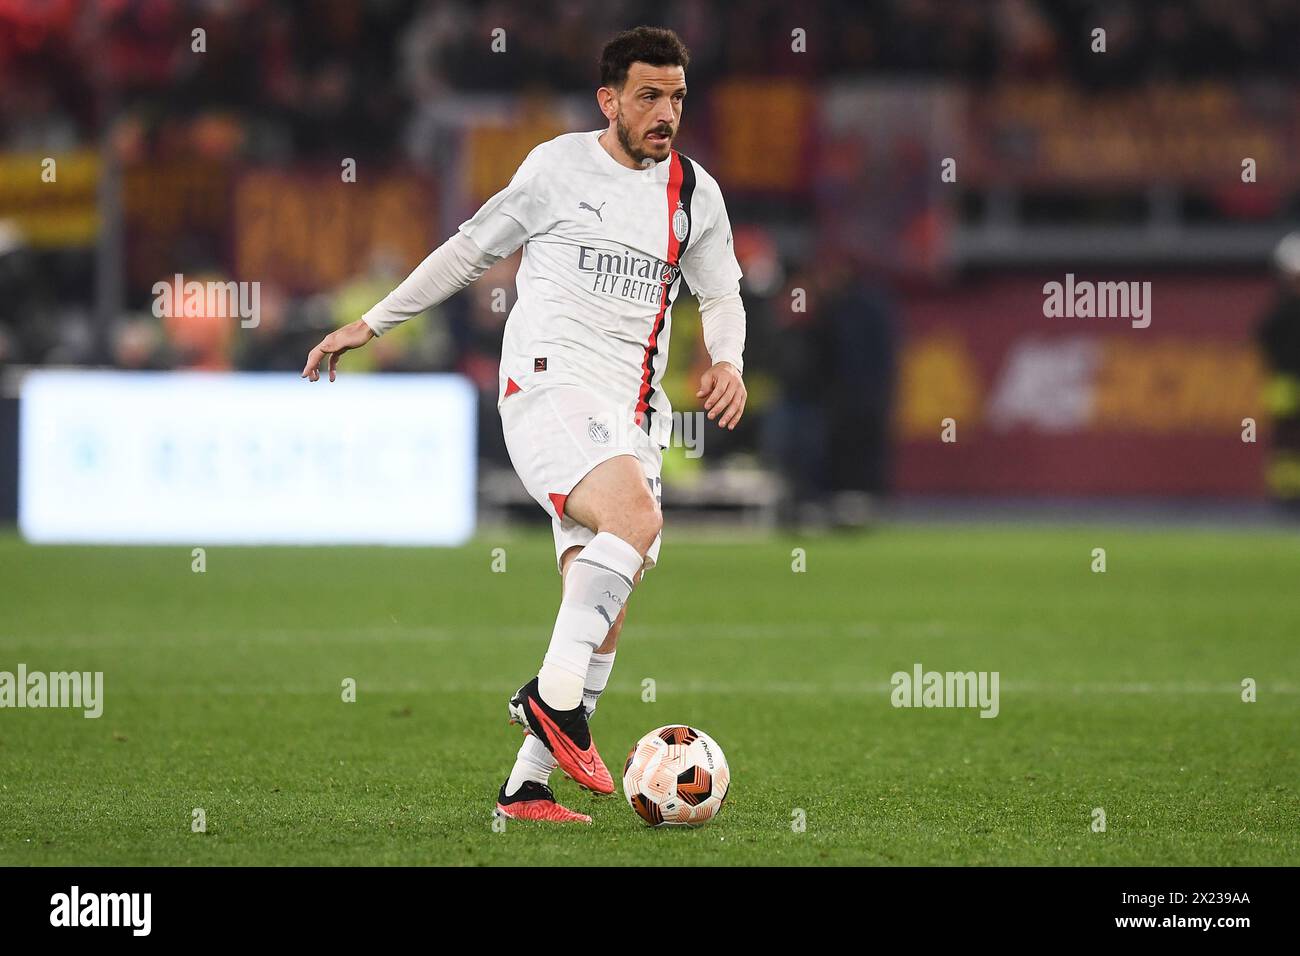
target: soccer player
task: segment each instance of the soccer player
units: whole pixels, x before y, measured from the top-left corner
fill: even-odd
[[[497,401],[509,456],[525,488],[551,518],[563,595],[540,671],[509,699],[510,720],[525,729],[516,762],[498,793],[496,812],[515,819],[592,822],[590,817],[559,805],[548,783],[554,766],[593,793],[613,793],[613,781],[593,742],[588,722],[610,676],[629,598],[644,570],[656,565],[661,543],[660,477],[662,451],[671,439],[671,407],[660,386],[667,360],[672,306],[684,278],[700,300],[704,340],[713,364],[701,377],[698,393],[710,420],[733,430],[745,410],[746,390],[742,380],[745,323],[729,221],[717,182],[672,145],[681,123],[688,52],[674,32],[642,26],[615,36],[602,50],[597,101],[609,125],[601,130],[562,135],[533,149],[509,183],[364,317],[329,334],[311,351],[302,375],[316,382],[325,356],[332,382],[340,356],[445,299],[522,246],[516,300],[505,325]]]

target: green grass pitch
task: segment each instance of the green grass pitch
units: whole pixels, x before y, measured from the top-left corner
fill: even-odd
[[[1300,862],[1300,539],[1286,534],[1152,530],[900,526],[857,537],[703,539],[669,531],[662,562],[632,599],[614,676],[592,726],[616,779],[633,741],[662,723],[694,723],[718,739],[733,766],[733,789],[718,821],[697,830],[648,830],[620,797],[597,798],[556,777],[559,799],[595,817],[593,827],[514,823],[494,832],[490,808],[520,739],[506,723],[506,697],[535,671],[548,640],[559,590],[549,535],[485,536],[461,550],[208,548],[205,573],[192,573],[190,548],[37,548],[0,536],[0,669],[104,671],[106,711],[97,721],[68,710],[0,710],[0,865],[89,864],[879,864],[1294,865]],[[982,720],[974,710],[892,708],[889,677],[919,661],[926,669],[1000,672],[1000,715]],[[1108,572],[1091,573],[1092,548],[1106,548]],[[794,547],[806,548],[807,572],[791,572]],[[193,809],[206,811],[207,833],[190,832]],[[1242,679],[1257,681],[1258,701],[1241,701]],[[494,547],[505,548],[506,573],[492,573]],[[356,703],[340,699],[347,677],[357,680]],[[642,680],[656,681],[656,701],[642,701]],[[1095,807],[1106,812],[1106,832],[1091,830]]]

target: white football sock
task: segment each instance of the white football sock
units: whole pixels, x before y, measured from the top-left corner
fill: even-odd
[[[551,772],[557,764],[555,759],[542,742],[532,734],[526,734],[505,787],[506,795],[512,797],[523,783],[530,780],[547,785]]]
[[[607,653],[595,653],[591,655],[583,692],[583,705],[589,718],[593,715],[599,698],[607,686],[614,662],[616,651],[611,651]]]
[[[592,655],[605,638],[632,591],[634,575],[642,568],[643,557],[632,545],[610,533],[602,531],[578,553],[567,570],[562,600],[549,647],[539,674],[539,693],[545,703],[559,711],[572,710],[582,702],[585,682]]]

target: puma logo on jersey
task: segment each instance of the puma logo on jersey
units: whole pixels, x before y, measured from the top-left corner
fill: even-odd
[[[585,202],[579,202],[579,209],[584,209],[592,212],[596,214],[599,220],[603,223],[603,218],[601,211],[607,202],[602,202],[600,208],[593,207]]]

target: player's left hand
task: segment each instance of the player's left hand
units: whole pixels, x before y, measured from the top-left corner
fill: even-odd
[[[718,426],[733,430],[742,417],[747,397],[747,392],[740,373],[730,362],[719,362],[704,372],[701,378],[697,398],[705,398],[704,406],[709,420],[718,420]]]
[[[363,320],[359,319],[354,322],[344,326],[327,335],[310,353],[301,376],[313,382],[320,378],[320,364],[326,355],[329,355],[328,374],[330,382],[336,381],[336,371],[339,359],[344,352],[364,346],[375,334]]]

